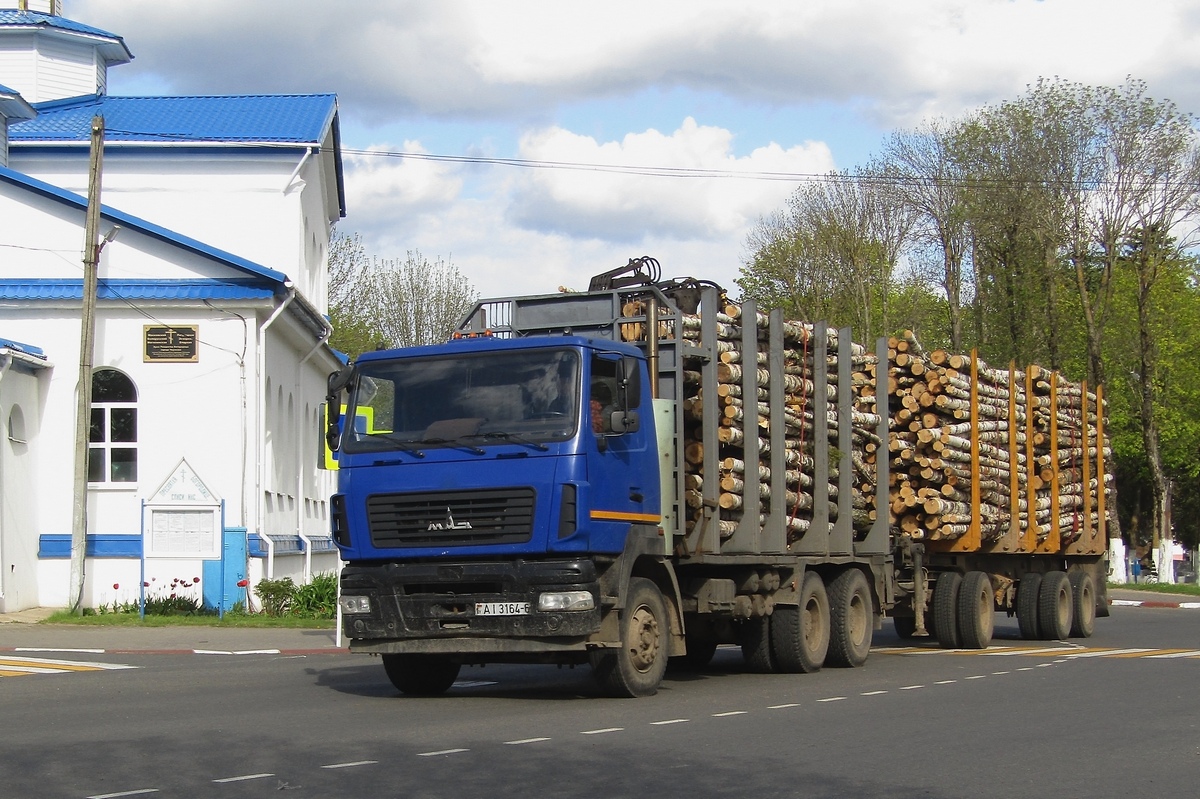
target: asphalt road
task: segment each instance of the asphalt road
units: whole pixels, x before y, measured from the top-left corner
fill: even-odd
[[[0,627],[0,674],[11,662],[43,663],[47,672],[0,678],[0,798],[157,796],[226,799],[284,795],[299,797],[729,797],[1065,797],[1196,796],[1200,791],[1200,610],[1116,607],[1090,640],[1063,643],[1020,641],[1014,621],[997,615],[997,641],[986,654],[944,652],[931,645],[911,647],[882,630],[866,667],[795,676],[745,674],[737,649],[720,649],[710,669],[697,675],[670,674],[658,696],[637,701],[600,698],[587,669],[506,666],[466,669],[447,696],[433,699],[402,698],[387,681],[378,660],[319,647],[262,653],[197,654],[168,647],[123,647],[96,652],[28,651],[34,637]]]

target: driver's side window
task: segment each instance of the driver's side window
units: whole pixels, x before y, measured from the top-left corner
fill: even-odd
[[[592,361],[591,378],[589,389],[589,407],[592,430],[595,435],[603,435],[612,432],[611,421],[612,414],[616,407],[617,362],[594,357]]]

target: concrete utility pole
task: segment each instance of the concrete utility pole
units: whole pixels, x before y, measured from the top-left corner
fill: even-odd
[[[104,118],[97,114],[91,124],[88,200],[86,216],[83,267],[82,315],[74,465],[74,492],[71,549],[70,590],[70,606],[74,615],[82,615],[85,574],[87,523],[88,456],[91,421],[92,375],[98,264],[101,247],[98,237],[104,129]]]

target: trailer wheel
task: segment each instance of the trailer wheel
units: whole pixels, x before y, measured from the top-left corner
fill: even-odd
[[[958,648],[961,642],[957,622],[957,607],[962,577],[956,572],[941,572],[938,577],[934,588],[933,605],[934,627],[939,644],[943,648]]]
[[[745,620],[741,625],[740,643],[744,662],[752,673],[771,673],[776,671],[776,662],[772,652],[772,627],[776,625],[769,616],[756,616]],[[788,608],[780,606],[775,608],[774,613],[787,612]]]
[[[1038,623],[1043,640],[1064,640],[1070,633],[1073,622],[1073,602],[1071,586],[1067,574],[1061,571],[1051,571],[1044,574],[1038,597]]]
[[[657,586],[646,578],[631,578],[626,606],[620,613],[621,646],[615,649],[600,650],[592,661],[594,676],[601,687],[608,695],[628,698],[650,696],[656,693],[664,675],[669,657],[670,625],[665,602]]]
[[[413,654],[383,654],[382,659],[386,674],[394,687],[406,695],[419,696],[436,696],[445,693],[457,679],[461,666],[442,656]]]
[[[850,568],[838,575],[829,586],[830,612],[830,641],[827,661],[832,665],[844,667],[857,667],[866,663],[873,637],[873,603],[869,586],[863,573],[857,569]]]
[[[1072,591],[1073,601],[1073,620],[1070,632],[1071,637],[1086,638],[1091,637],[1094,631],[1096,612],[1095,584],[1090,574],[1082,571],[1074,571],[1069,573],[1069,580]]]
[[[1041,638],[1038,620],[1038,603],[1042,577],[1041,573],[1031,572],[1023,575],[1018,583],[1016,601],[1017,605],[1016,609],[1019,629],[1023,639],[1034,640]]]
[[[798,606],[777,606],[771,619],[771,649],[777,670],[786,673],[812,673],[818,671],[825,663],[830,647],[831,614],[829,598],[823,581],[819,574],[810,571],[806,573],[801,584]]]
[[[958,628],[962,646],[971,649],[986,649],[992,640],[994,624],[994,612],[995,602],[991,581],[987,573],[980,571],[970,571],[964,576],[958,599],[957,616]]]

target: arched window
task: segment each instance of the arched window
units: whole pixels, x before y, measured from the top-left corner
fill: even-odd
[[[131,483],[137,482],[137,391],[132,381],[123,373],[111,368],[99,368],[92,373],[92,406],[89,442],[88,479],[92,484]]]

